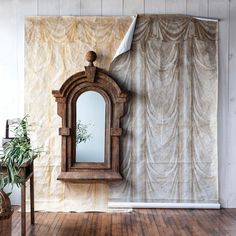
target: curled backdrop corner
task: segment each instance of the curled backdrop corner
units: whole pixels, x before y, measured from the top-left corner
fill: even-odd
[[[131,48],[132,43],[133,39],[134,32],[136,24],[137,19],[137,15],[135,16],[133,16],[133,20],[125,35],[114,56],[111,63],[112,65],[112,63],[117,57],[130,50]]]

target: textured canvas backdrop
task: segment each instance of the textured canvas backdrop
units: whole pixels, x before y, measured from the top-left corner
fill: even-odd
[[[25,58],[25,111],[29,114],[34,130],[32,141],[34,145],[43,147],[46,152],[35,163],[36,210],[68,211],[107,210],[108,198],[112,201],[154,201],[177,202],[216,202],[218,198],[217,147],[217,101],[218,79],[218,24],[214,22],[196,20],[190,17],[172,15],[168,16],[139,16],[131,50],[115,59],[110,68],[113,75],[123,87],[132,93],[127,108],[127,112],[123,120],[124,134],[122,142],[122,159],[121,168],[125,180],[110,186],[110,196],[108,184],[66,184],[56,180],[60,170],[60,138],[57,131],[60,126],[60,120],[56,113],[56,104],[51,94],[52,89],[58,89],[69,76],[83,69],[85,63],[84,56],[87,51],[93,49],[98,53],[97,66],[108,69],[110,65],[112,58],[131,22],[132,17],[31,17],[26,19]]]
[[[109,189],[107,184],[82,184],[64,183],[57,180],[60,171],[61,155],[61,139],[58,133],[58,129],[61,125],[61,121],[56,110],[56,103],[52,95],[52,90],[59,89],[63,82],[70,76],[75,73],[84,69],[84,65],[87,65],[84,57],[87,51],[92,50],[97,52],[98,57],[96,65],[103,68],[108,69],[111,61],[132,21],[132,17],[27,17],[25,24],[25,113],[30,115],[30,121],[33,125],[32,140],[32,144],[38,147],[42,147],[45,152],[35,162],[35,196],[36,210],[59,211],[80,211],[93,210],[98,211],[107,209],[108,197]]]
[[[125,132],[122,143],[123,157],[121,167],[125,180],[111,186],[110,201],[175,202],[218,202],[218,169],[217,146],[217,104],[218,82],[218,23],[210,21],[201,21],[190,17],[173,15],[139,16],[137,22],[131,50],[117,58],[112,64],[111,69],[113,76],[119,80],[121,84],[131,92],[131,98],[127,108],[127,112],[122,122]]]

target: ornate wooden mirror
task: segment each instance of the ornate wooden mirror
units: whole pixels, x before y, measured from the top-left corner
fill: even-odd
[[[58,178],[60,180],[70,181],[111,180],[123,179],[119,172],[119,157],[120,153],[119,146],[122,129],[120,126],[120,120],[124,112],[124,104],[127,99],[127,93],[123,91],[115,81],[101,69],[95,67],[93,64],[97,57],[95,52],[91,51],[86,54],[86,58],[90,65],[85,66],[85,71],[80,72],[73,75],[67,79],[58,91],[52,91],[57,103],[57,110],[58,114],[62,119],[62,127],[58,130],[62,138],[61,157],[61,173]]]

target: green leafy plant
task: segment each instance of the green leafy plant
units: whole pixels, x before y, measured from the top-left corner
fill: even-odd
[[[2,153],[0,155],[0,189],[2,189],[9,184],[13,187],[14,183],[15,185],[20,186],[23,180],[19,174],[21,166],[28,161],[32,161],[35,156],[39,155],[40,151],[39,149],[34,149],[31,145],[29,139],[29,127],[27,117],[26,115],[15,127],[13,131],[15,137],[8,142],[4,145]],[[2,171],[6,168],[6,172]]]
[[[82,124],[80,120],[78,120],[76,127],[76,144],[83,142],[85,143],[85,142],[91,138],[92,138],[92,135],[88,133],[88,129],[89,125]]]

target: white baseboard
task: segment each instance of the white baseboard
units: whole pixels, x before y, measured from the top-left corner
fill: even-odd
[[[167,203],[149,202],[108,202],[108,207],[111,208],[165,208],[191,209],[220,209],[220,204],[218,203]]]

